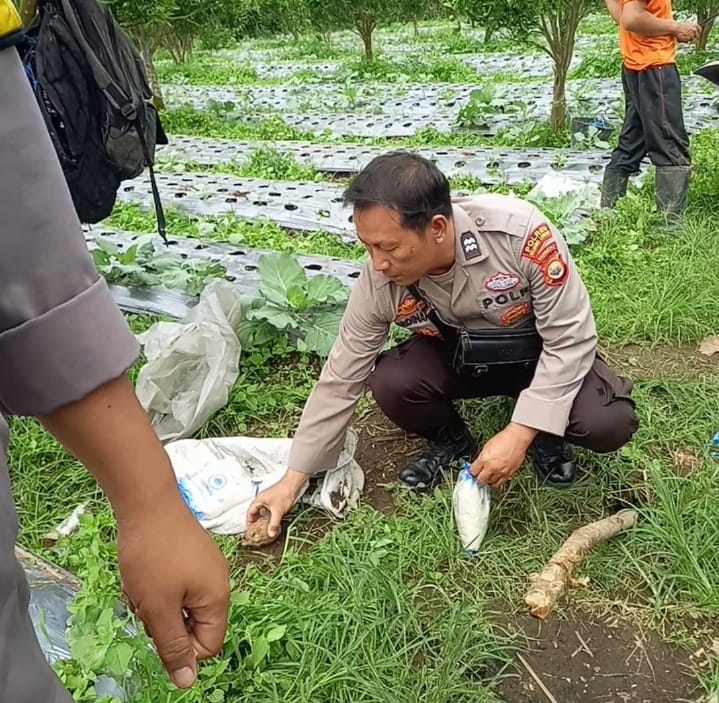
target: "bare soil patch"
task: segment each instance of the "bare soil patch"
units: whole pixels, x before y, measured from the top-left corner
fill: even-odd
[[[719,356],[708,357],[700,353],[698,344],[648,345],[633,344],[629,346],[602,348],[601,352],[607,363],[634,380],[664,379],[669,380],[691,380],[716,372],[719,368]]]
[[[537,678],[558,703],[679,703],[701,699],[701,692],[691,671],[690,652],[666,643],[653,633],[639,631],[629,623],[613,615],[604,620],[591,621],[574,615],[563,621],[554,618],[544,623],[528,616],[514,617],[500,628],[517,640],[519,656],[514,657],[512,670],[497,691],[499,698],[507,703],[547,703],[552,700],[541,687]]]

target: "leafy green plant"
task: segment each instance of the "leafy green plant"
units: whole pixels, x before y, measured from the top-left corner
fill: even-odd
[[[96,247],[92,252],[95,265],[108,282],[131,287],[141,287],[162,286],[172,289],[178,289],[192,296],[198,296],[211,278],[227,276],[225,267],[218,263],[187,259],[183,259],[178,255],[168,253],[156,255],[153,242],[154,235],[138,238],[138,242],[123,251],[114,243],[102,237],[96,237],[95,242]]]
[[[554,197],[550,197],[529,193],[525,198],[534,204],[556,225],[560,228],[565,239],[570,246],[583,243],[592,231],[593,224],[591,219],[587,216],[582,216],[582,210],[588,215],[586,196],[581,193],[569,193]]]
[[[502,95],[494,85],[486,85],[474,90],[470,93],[469,102],[460,109],[458,116],[458,124],[463,127],[470,128],[485,128],[489,125],[490,117],[497,115],[517,114],[526,110],[526,104],[517,100],[510,100]]]
[[[580,131],[575,132],[572,136],[575,146],[580,149],[588,149],[593,148],[608,149],[610,145],[608,141],[602,138],[602,130],[593,125],[588,128],[588,129],[586,134]]]
[[[161,82],[168,83],[190,85],[240,85],[258,83],[257,71],[251,66],[232,61],[222,61],[205,57],[193,57],[192,59],[182,63],[162,63],[156,62],[158,76]]]
[[[119,601],[120,588],[117,570],[107,567],[117,559],[115,541],[107,539],[111,519],[87,514],[80,518],[80,530],[71,538],[57,544],[54,559],[64,563],[74,571],[83,584],[75,599],[68,607],[70,615],[66,637],[71,655],[70,659],[59,662],[54,666],[58,675],[78,703],[94,701],[120,701],[122,696],[138,694],[138,680],[148,680],[147,676],[160,675],[159,663],[132,615],[123,608]]]
[[[244,346],[250,347],[268,343],[279,335],[287,335],[297,346],[300,351],[310,351],[322,357],[327,356],[338,333],[339,326],[348,292],[346,287],[335,277],[323,274],[309,276],[293,256],[286,254],[267,254],[259,258],[258,269],[260,280],[259,298],[255,300],[245,314],[245,320],[238,333]]]
[[[618,78],[621,74],[621,70],[623,61],[617,46],[610,49],[601,51],[595,51],[582,57],[581,63],[569,75],[569,79],[586,78],[603,78],[607,77]]]
[[[247,177],[262,178],[272,180],[279,180],[314,181],[319,179],[319,173],[311,164],[298,162],[290,152],[281,152],[274,148],[267,146],[263,146],[252,152],[239,170],[239,175]]]

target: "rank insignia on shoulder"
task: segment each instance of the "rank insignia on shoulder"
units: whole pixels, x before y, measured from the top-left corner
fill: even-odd
[[[461,233],[460,242],[465,258],[469,260],[476,258],[481,255],[481,252],[478,240],[474,232],[469,231]]]

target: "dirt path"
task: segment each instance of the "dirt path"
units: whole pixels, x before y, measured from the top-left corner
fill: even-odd
[[[496,693],[506,703],[548,703],[552,700],[540,686],[538,679],[558,703],[677,703],[700,700],[701,691],[690,669],[689,652],[678,647],[669,645],[652,633],[640,633],[630,624],[616,617],[594,621],[574,616],[562,622],[556,619],[543,623],[528,616],[513,619],[500,628],[510,636],[517,639],[519,656],[515,655],[512,668]]]
[[[664,379],[669,380],[692,380],[705,375],[716,373],[719,369],[719,355],[708,357],[700,354],[697,344],[658,345],[654,346],[633,344],[623,347],[602,347],[601,352],[608,364],[616,368],[634,380]]]

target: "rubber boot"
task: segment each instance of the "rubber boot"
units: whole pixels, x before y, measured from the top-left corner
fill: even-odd
[[[600,208],[613,208],[620,197],[625,195],[628,187],[629,175],[625,172],[620,170],[605,168],[601,191]]]
[[[686,205],[691,173],[691,166],[672,166],[670,167],[657,167],[655,175],[655,201],[657,209],[671,219],[677,219],[683,212]]]
[[[453,410],[452,419],[448,425],[439,429],[430,436],[426,436],[427,443],[422,452],[407,465],[399,474],[399,480],[404,486],[412,488],[433,488],[442,482],[444,474],[453,462],[461,458],[471,461],[476,457],[478,446],[461,417]]]
[[[563,438],[541,432],[535,439],[531,448],[534,467],[542,483],[557,488],[564,488],[569,486],[576,480],[576,466],[569,448]]]

